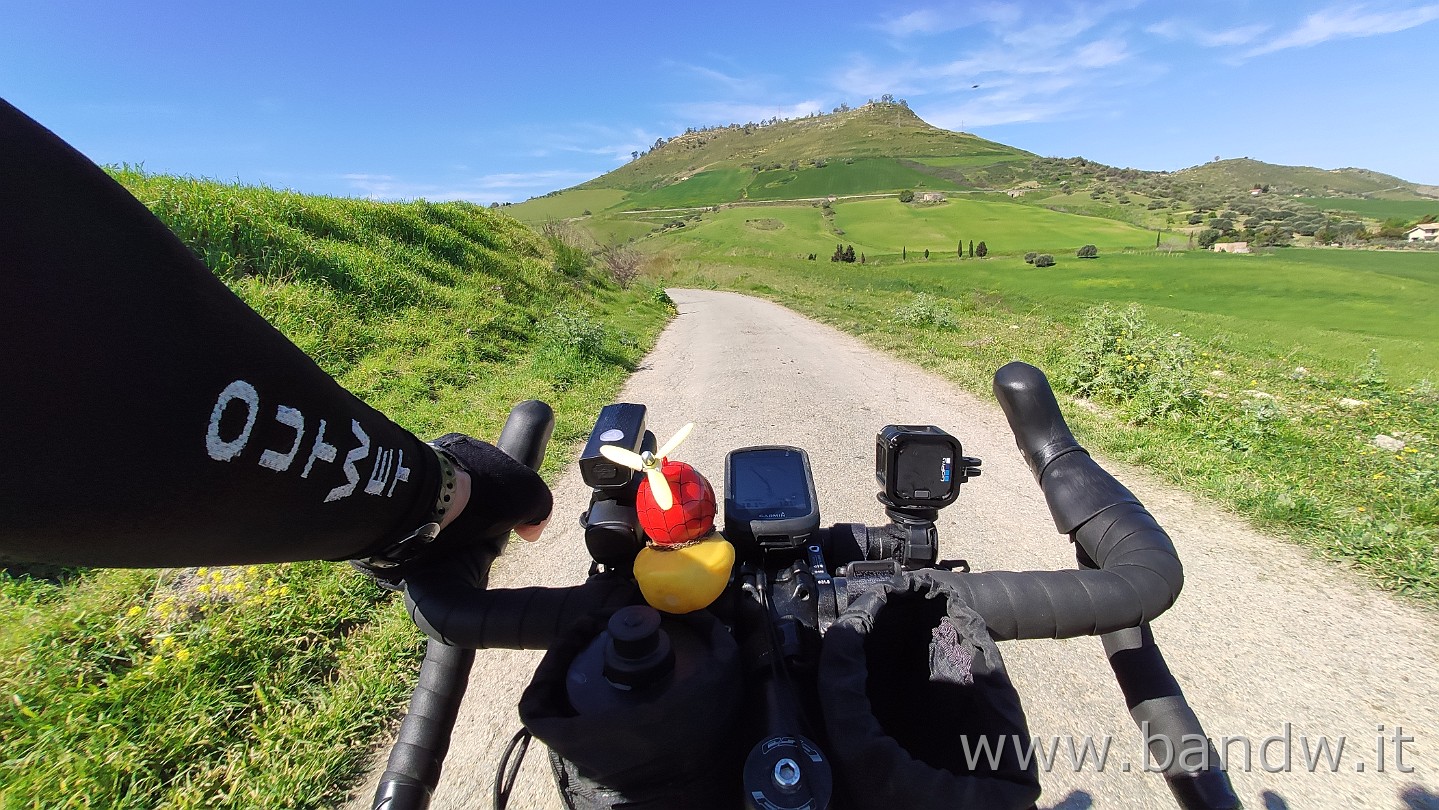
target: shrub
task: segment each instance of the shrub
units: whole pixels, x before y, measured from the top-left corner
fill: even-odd
[[[582,309],[565,306],[556,309],[538,325],[538,331],[552,346],[585,359],[598,359],[604,355],[609,336],[606,327],[595,319],[592,314]]]
[[[622,289],[628,289],[633,282],[638,278],[643,258],[638,251],[627,245],[606,247],[600,254],[606,268],[612,280],[616,282]]]
[[[1055,265],[1055,258],[1050,254],[1038,254],[1035,258],[1033,263],[1035,267],[1050,267]]]
[[[1088,244],[1083,246],[1076,251],[1076,256],[1079,258],[1097,258],[1098,254],[1097,246],[1093,244]]]
[[[932,326],[942,329],[958,329],[959,321],[949,307],[927,293],[919,293],[909,303],[895,310],[895,317],[902,322],[911,326]]]
[[[1188,218],[1188,224],[1193,225],[1201,224],[1204,220],[1203,216],[1197,213],[1193,213]]]
[[[1036,259],[1039,254],[1036,252],[1031,251],[1026,253],[1024,257],[1024,261],[1028,264],[1034,264]]]
[[[1199,246],[1204,249],[1211,248],[1221,237],[1221,232],[1212,228],[1208,228],[1199,232],[1197,239]]]
[[[899,201],[903,203],[908,203],[913,201],[914,197],[914,192],[908,188],[899,192]]]
[[[982,258],[987,256],[988,249],[985,241],[980,241],[975,252],[978,257]]]
[[[1166,333],[1150,323],[1140,305],[1132,304],[1122,312],[1105,303],[1085,312],[1080,335],[1072,355],[1067,384],[1078,395],[1111,402],[1120,406],[1125,416],[1138,424],[1160,418],[1175,418],[1198,410],[1201,398],[1194,383],[1192,365],[1195,355],[1192,343],[1181,335]]]

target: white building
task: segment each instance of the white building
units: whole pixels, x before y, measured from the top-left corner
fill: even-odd
[[[1216,243],[1212,246],[1215,252],[1223,252],[1241,254],[1247,254],[1251,252],[1247,242],[1241,241],[1240,242]]]
[[[1409,241],[1433,241],[1439,238],[1439,223],[1424,223],[1417,226],[1406,233],[1406,239]]]

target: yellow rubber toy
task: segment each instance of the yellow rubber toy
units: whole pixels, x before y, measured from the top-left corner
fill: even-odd
[[[644,547],[637,555],[633,571],[646,602],[655,609],[672,614],[684,614],[705,608],[720,595],[728,582],[735,559],[735,551],[732,545],[717,533],[713,533],[697,543],[677,548]]]

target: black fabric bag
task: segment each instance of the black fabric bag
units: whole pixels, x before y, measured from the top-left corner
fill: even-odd
[[[854,600],[825,635],[819,671],[819,690],[836,776],[857,808],[1029,808],[1041,792],[1034,760],[1021,767],[1019,753],[1031,743],[1019,697],[982,619],[941,581],[905,573],[900,582],[876,586]]]

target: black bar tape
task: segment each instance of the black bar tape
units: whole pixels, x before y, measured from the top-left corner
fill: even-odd
[[[1164,660],[1148,624],[1102,635],[1101,640],[1132,717],[1145,736],[1153,762],[1166,765],[1164,776],[1178,804],[1187,810],[1239,808],[1240,804],[1221,765],[1219,756]]]
[[[372,806],[377,809],[426,808],[438,782],[456,718],[467,687],[469,674],[474,658],[474,650],[455,648],[431,639],[421,669],[418,683],[392,749]]]
[[[633,603],[637,591],[633,583],[603,576],[580,586],[480,590],[444,579],[408,581],[406,591],[406,607],[418,627],[433,639],[452,645],[474,649],[547,649],[562,632],[578,619],[594,611]]]

